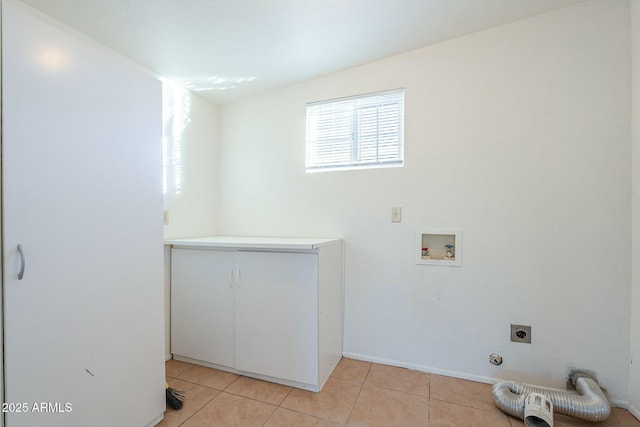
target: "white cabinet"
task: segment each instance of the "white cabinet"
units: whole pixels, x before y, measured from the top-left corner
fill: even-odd
[[[194,362],[319,392],[342,355],[342,245],[339,239],[281,239],[211,238],[173,240],[172,261],[172,352],[175,358]]]
[[[2,259],[4,348],[4,402],[28,404],[28,411],[3,413],[7,427],[152,426],[161,420],[165,407],[163,334],[162,249],[163,242],[161,144],[162,117],[161,82],[145,73],[136,65],[52,22],[19,2],[2,2]],[[33,411],[35,402],[49,402],[49,411]]]

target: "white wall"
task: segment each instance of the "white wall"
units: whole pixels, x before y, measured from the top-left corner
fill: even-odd
[[[170,160],[164,172],[172,178],[165,179],[164,208],[169,214],[169,223],[164,226],[164,239],[216,234],[217,189],[218,139],[218,122],[219,108],[199,96],[165,81],[163,85],[163,97],[165,121],[164,136],[172,139],[175,144],[179,144],[179,155],[174,150],[168,153]],[[170,358],[170,252],[167,246],[165,250],[165,355]]]
[[[632,51],[632,157],[633,169],[632,226],[633,252],[632,264],[633,268],[632,281],[631,318],[631,354],[636,360],[630,365],[629,388],[629,394],[630,410],[636,417],[640,418],[640,1],[631,1]]]
[[[498,377],[563,388],[567,366],[594,369],[614,400],[627,400],[631,269],[630,65],[629,3],[625,0],[595,0],[387,59],[224,106],[221,111],[219,234],[344,237],[346,245],[345,350],[347,355],[481,380]],[[304,174],[305,106],[307,102],[400,87],[406,88],[405,168]],[[461,268],[415,265],[415,232],[422,227],[462,227],[465,263]],[[509,343],[509,323],[532,324],[533,345]],[[403,206],[403,221],[399,224],[390,222],[390,206]],[[506,360],[501,368],[488,364],[488,353],[498,351]]]
[[[169,224],[164,227],[165,238],[176,238],[216,234],[216,225],[217,195],[215,191],[217,187],[217,175],[218,123],[219,107],[199,96],[169,83],[163,83],[163,94],[165,117],[165,133],[179,145],[179,154],[169,152],[169,157],[175,160],[175,164],[169,164],[167,172],[174,179],[169,179],[164,196],[164,208],[169,211]],[[175,187],[178,180],[180,187]]]

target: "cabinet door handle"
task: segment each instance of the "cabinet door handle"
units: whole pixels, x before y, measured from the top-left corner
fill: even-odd
[[[236,287],[239,288],[240,288],[240,268],[236,269],[235,279],[236,283]]]
[[[233,288],[233,280],[232,276],[233,268],[230,268],[228,275],[228,284],[230,288]]]
[[[18,277],[17,275],[18,280],[22,280],[23,276],[24,276],[25,264],[25,256],[21,244],[17,244],[17,251],[20,256],[20,260],[21,264],[20,270],[18,273]]]

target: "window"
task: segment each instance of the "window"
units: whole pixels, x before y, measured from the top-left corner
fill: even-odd
[[[387,166],[403,166],[404,89],[359,96],[316,102],[307,104],[307,148],[306,168],[307,172],[352,168]]]

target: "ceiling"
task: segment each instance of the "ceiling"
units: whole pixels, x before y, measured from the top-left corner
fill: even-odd
[[[456,37],[568,6],[585,0],[22,0],[23,2],[132,59],[166,79],[175,80],[219,105],[253,94],[331,73]]]

